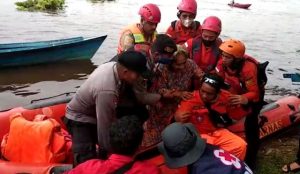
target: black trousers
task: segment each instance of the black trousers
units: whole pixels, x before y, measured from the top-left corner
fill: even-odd
[[[256,165],[256,160],[258,151],[260,146],[259,131],[258,116],[260,111],[262,107],[262,104],[260,103],[253,103],[251,106],[252,111],[251,114],[246,117],[245,124],[244,123],[245,129],[246,141],[248,145],[247,144],[247,148],[245,160],[246,164],[252,169],[255,169]]]
[[[72,136],[72,149],[74,157],[74,161],[73,163],[74,167],[81,163],[82,163],[90,159],[100,158],[99,157],[99,153],[97,153],[96,145],[98,144],[97,131],[97,125],[88,123],[74,121],[67,118],[64,119],[65,123],[69,132]],[[102,150],[101,151],[101,157],[106,156],[106,151]]]

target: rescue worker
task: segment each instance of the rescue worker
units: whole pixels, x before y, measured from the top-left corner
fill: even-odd
[[[249,56],[245,55],[245,46],[243,42],[233,39],[229,39],[231,40],[227,40],[220,45],[220,49],[222,52],[222,59],[220,59],[216,68],[216,73],[224,78],[227,83],[231,86],[229,90],[234,94],[229,97],[229,102],[231,105],[242,106],[251,108],[251,113],[246,117],[245,124],[245,128],[246,140],[248,144],[247,152],[245,161],[253,170],[255,167],[256,156],[259,148],[259,136],[258,115],[261,109],[264,95],[264,89],[259,87],[263,84],[258,84],[258,73],[257,69],[258,63],[255,59]]]
[[[195,127],[190,123],[181,124],[179,123],[173,123],[164,129],[162,133],[162,142],[158,146],[159,151],[163,154],[167,166],[171,168],[178,168],[182,167],[187,166],[188,174],[253,174],[250,168],[241,160],[232,154],[216,146],[208,144],[199,135]]]
[[[143,161],[135,161],[133,157],[137,151],[139,146],[141,143],[143,135],[143,128],[141,123],[138,117],[133,115],[129,116],[124,116],[116,121],[117,122],[112,123],[109,129],[110,142],[112,150],[112,154],[110,156],[107,160],[92,159],[83,163],[79,165],[75,168],[70,171],[64,173],[66,174],[116,174],[120,173],[133,174],[156,174],[160,173],[159,169],[154,165],[150,163]]]
[[[99,150],[101,158],[105,158],[107,151],[110,151],[109,136],[108,129],[113,121],[116,120],[116,108],[120,99],[119,96],[123,94],[122,86],[126,84],[133,84],[140,77],[138,76],[146,71],[146,59],[144,55],[135,51],[127,51],[119,55],[118,62],[110,62],[100,65],[81,86],[67,106],[66,113],[66,120],[65,120],[68,130],[72,136],[72,150],[74,154],[74,166],[89,159],[96,158],[96,144],[99,144]]]
[[[200,86],[200,90],[194,91],[193,96],[190,100],[182,100],[175,114],[175,121],[184,123],[189,122],[193,123],[200,133],[202,138],[206,139],[207,143],[211,144],[216,145],[243,160],[245,156],[247,143],[243,139],[227,130],[226,127],[230,125],[235,121],[242,119],[248,113],[244,109],[239,106],[232,106],[228,104],[229,100],[228,98],[231,94],[227,91],[220,89],[226,86],[222,78],[215,75],[209,74],[205,75]]]
[[[130,48],[134,48],[134,50],[138,51],[138,50],[142,51],[147,54],[149,53],[150,47],[156,37],[156,30],[157,26],[161,19],[161,13],[157,5],[150,3],[142,6],[139,11],[138,14],[141,16],[140,23],[138,23],[132,24],[124,28],[122,32],[119,40],[118,49],[118,53],[125,51]]]
[[[201,35],[201,26],[200,22],[196,21],[195,22],[195,18],[197,13],[197,2],[194,0],[182,0],[178,6],[177,9],[178,9],[177,16],[179,19],[172,22],[171,21],[171,26],[167,29],[166,34],[167,34],[174,40],[176,44],[184,44],[187,40],[195,37],[199,35]]]
[[[195,38],[191,39],[188,40],[184,45],[189,53],[190,54],[190,58],[194,60],[199,67],[205,72],[208,73],[213,71],[220,57],[219,46],[222,42],[219,36],[221,32],[222,26],[221,21],[218,17],[214,16],[208,16],[204,21],[202,25],[202,34],[199,36]]]

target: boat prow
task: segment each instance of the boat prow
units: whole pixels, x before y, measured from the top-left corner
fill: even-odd
[[[39,42],[21,43],[4,44],[0,45],[0,67],[8,67],[29,65],[46,63],[50,63],[60,61],[73,60],[88,59],[92,58],[98,49],[103,43],[107,36],[102,36],[88,39],[84,39],[81,37],[59,40]]]
[[[252,4],[248,4],[234,3],[229,3],[228,5],[232,7],[240,8],[244,9],[248,9]]]
[[[287,128],[300,122],[300,109],[300,98],[296,96],[289,96],[280,99],[274,102],[268,104],[264,106],[260,112],[259,117],[260,134],[260,138],[262,139],[275,133],[286,128]],[[245,138],[244,129],[244,120],[240,120],[239,122],[229,127],[230,130],[243,138]]]

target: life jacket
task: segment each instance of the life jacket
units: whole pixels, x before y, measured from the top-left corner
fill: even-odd
[[[176,43],[177,44],[182,44],[188,40],[188,39],[193,38],[200,34],[199,32],[198,34],[199,27],[201,27],[201,25],[199,21],[195,21],[192,29],[188,29],[188,33],[184,33],[186,32],[182,30],[181,23],[179,20],[175,20],[171,22],[171,26],[174,32],[174,35],[171,36],[172,38]]]
[[[227,91],[223,90],[222,89],[216,102],[210,105],[205,104],[203,100],[202,100],[200,96],[199,91],[194,91],[194,97],[188,100],[181,102],[177,111],[192,111],[192,115],[189,121],[195,125],[199,132],[204,133],[209,133],[214,131],[218,129],[219,125],[228,126],[234,122],[241,119],[248,114],[248,111],[239,106],[228,106],[228,98],[231,94]]]
[[[147,41],[144,36],[144,35],[140,29],[139,30],[138,24],[134,24],[127,26],[122,32],[121,37],[119,41],[118,49],[118,53],[120,53],[125,50],[121,47],[121,43],[122,35],[126,32],[130,31],[130,33],[132,33],[134,40],[134,50],[144,52],[147,56],[149,53],[151,45],[156,38],[157,32],[154,32],[153,36],[151,41]]]
[[[248,61],[256,65],[257,71],[257,82],[260,94],[260,101],[263,101],[265,89],[265,85],[266,85],[268,79],[266,73],[266,68],[269,63],[268,61],[261,63],[252,57],[245,55],[244,58],[245,60],[236,72],[237,76],[231,76],[226,77],[226,80],[229,84],[230,82],[231,87],[235,89],[236,91],[232,93],[240,94],[246,92],[246,86],[243,80],[242,78],[241,80],[241,72],[244,65],[246,61]]]
[[[220,52],[219,47],[221,40],[218,38],[211,48],[212,48],[213,57],[209,57],[209,65],[207,66],[202,64],[201,61],[203,59],[202,54],[202,38],[200,35],[192,40],[192,48],[190,54],[190,58],[194,60],[199,67],[205,72],[207,73],[213,70],[214,70],[215,66],[216,66],[220,56]]]
[[[257,81],[260,92],[260,100],[262,103],[264,99],[265,89],[265,85],[266,85],[268,80],[266,72],[266,67],[268,66],[269,62],[270,61],[266,61],[262,63],[259,62],[255,59],[254,58],[247,55],[244,56],[244,57],[246,61],[249,61],[255,64],[257,68]],[[244,86],[245,86],[245,84],[241,84]]]
[[[258,83],[260,89],[264,89],[264,88],[267,83],[268,79],[266,73],[266,67],[268,66],[269,62],[270,61],[266,61],[262,63],[259,62],[253,58],[247,55],[245,55],[246,60],[254,63],[257,65],[257,77],[258,75],[257,79]]]
[[[30,163],[58,163],[65,162],[71,153],[71,139],[67,137],[66,132],[63,132],[61,128],[59,123],[54,119],[48,118],[44,120],[32,121],[27,120],[23,117],[21,113],[16,113],[10,117],[10,130],[8,134],[4,136],[1,144],[1,148],[2,156],[7,160],[15,162]],[[41,115],[36,116],[41,118]]]

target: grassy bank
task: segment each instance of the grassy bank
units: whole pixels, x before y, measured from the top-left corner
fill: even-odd
[[[296,129],[292,129],[294,130],[289,130],[289,131],[264,140],[261,146],[258,156],[258,162],[257,169],[255,173],[260,174],[282,174],[281,168],[283,165],[295,160],[297,151],[298,149],[298,137]]]

